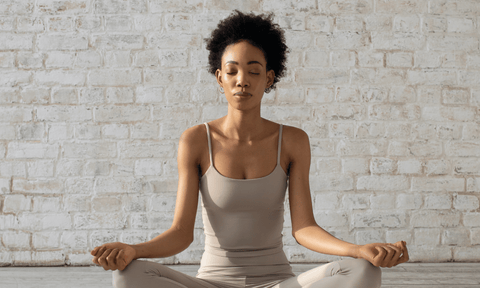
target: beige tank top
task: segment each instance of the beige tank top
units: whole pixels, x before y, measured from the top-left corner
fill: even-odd
[[[282,125],[280,125],[278,143],[277,164],[274,170],[267,176],[251,179],[234,179],[223,176],[214,167],[209,126],[205,123],[207,131],[210,162],[210,166],[200,180],[200,190],[202,198],[202,214],[205,237],[205,251],[219,256],[238,257],[244,257],[266,255],[277,253],[283,253],[282,233],[284,220],[284,204],[288,178],[280,164],[280,159],[282,132]]]

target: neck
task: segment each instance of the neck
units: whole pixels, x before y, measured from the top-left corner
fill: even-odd
[[[250,110],[241,110],[235,109],[228,105],[228,113],[224,120],[222,125],[222,129],[226,137],[230,139],[234,139],[240,141],[250,141],[254,138],[261,133],[264,128],[264,119],[260,115],[260,105]]]

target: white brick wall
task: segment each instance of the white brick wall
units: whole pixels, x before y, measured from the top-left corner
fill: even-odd
[[[262,116],[277,122],[302,128],[309,134],[312,151],[310,183],[316,221],[336,237],[355,243],[407,241],[412,262],[480,261],[480,41],[480,2],[468,0],[425,0],[403,1],[364,0],[321,1],[305,0],[222,1],[218,0],[38,0],[0,1],[0,265],[91,265],[90,249],[107,242],[120,241],[131,244],[148,241],[171,226],[174,211],[178,176],[176,162],[179,135],[188,127],[224,116],[227,111],[226,102],[216,88],[215,78],[206,72],[207,54],[203,40],[217,24],[235,8],[245,11],[274,12],[276,21],[286,30],[287,43],[290,49],[287,74],[276,90],[264,96]],[[289,207],[286,200],[284,240],[286,254],[292,262],[331,261],[340,257],[317,254],[298,245],[291,235]],[[156,260],[162,263],[199,263],[204,243],[200,202],[195,227],[195,242],[185,251],[175,256]]]

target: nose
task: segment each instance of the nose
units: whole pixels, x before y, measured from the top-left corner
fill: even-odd
[[[237,87],[248,87],[249,85],[249,79],[248,81],[246,73],[240,72],[240,70],[237,74]]]

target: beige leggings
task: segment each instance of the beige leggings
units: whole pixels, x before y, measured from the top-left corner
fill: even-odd
[[[258,277],[244,277],[243,284],[233,284],[227,281],[222,281],[210,279],[202,279],[190,276],[161,264],[149,261],[138,260],[134,260],[122,271],[117,270],[113,271],[113,285],[117,288],[232,288],[245,287],[254,288],[369,288],[377,288],[381,286],[381,269],[372,265],[371,263],[363,259],[346,259],[325,264],[309,270],[298,275],[285,279],[277,279]]]

